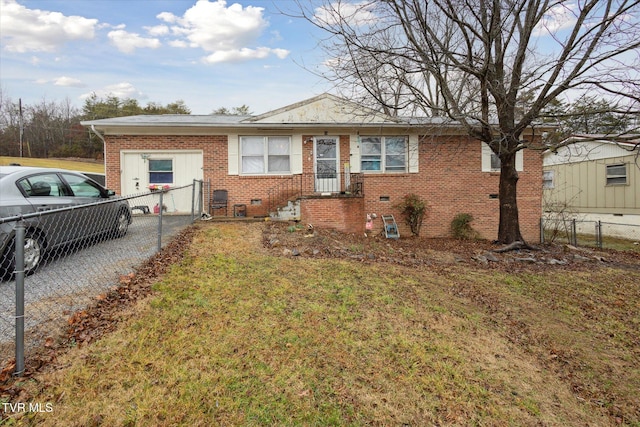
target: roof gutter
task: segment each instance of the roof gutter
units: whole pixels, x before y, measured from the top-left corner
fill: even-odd
[[[106,154],[106,141],[104,137],[101,133],[96,130],[95,125],[92,124],[90,128],[93,133],[103,142],[103,163],[105,175],[105,186],[106,184],[106,170],[107,165]]]

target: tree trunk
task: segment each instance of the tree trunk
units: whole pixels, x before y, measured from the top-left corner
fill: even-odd
[[[518,241],[524,242],[520,231],[518,207],[517,206],[517,182],[519,178],[516,168],[516,155],[514,153],[500,155],[501,165],[501,170],[499,188],[500,218],[499,222],[498,241],[505,244],[509,244]]]

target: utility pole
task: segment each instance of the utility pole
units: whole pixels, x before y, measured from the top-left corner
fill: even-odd
[[[19,98],[19,148],[20,156],[22,159],[23,155],[23,137],[24,131],[23,114],[21,98]]]

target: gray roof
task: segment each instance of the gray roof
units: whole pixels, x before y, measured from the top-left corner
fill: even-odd
[[[180,114],[158,115],[142,115],[83,121],[81,125],[107,129],[116,132],[120,129],[145,128],[236,128],[295,129],[324,127],[343,128],[352,128],[356,126],[362,128],[424,129],[429,128],[461,128],[461,123],[453,120],[448,117],[426,117],[422,116],[402,117],[391,117],[329,94],[325,94],[259,115],[192,115]],[[345,122],[343,117],[331,122],[331,117],[323,117],[325,121],[317,120],[312,115],[305,117],[298,116],[300,120],[292,119],[297,116],[281,114],[301,108],[316,101],[326,99],[330,100],[358,111],[362,114],[353,121]],[[275,118],[271,122],[268,118]]]
[[[283,127],[334,126],[354,126],[353,122],[344,123],[334,122],[327,123],[319,122],[298,122],[292,123],[282,122],[278,123],[258,122],[254,121],[255,116],[209,115],[193,115],[177,114],[175,115],[141,115],[82,121],[81,125],[85,126],[114,127],[146,127],[150,126],[159,127],[252,127],[258,126],[263,127]],[[376,127],[383,126],[400,127],[404,126],[411,127],[434,126],[460,126],[449,118],[438,117],[434,118],[422,117],[397,117],[395,122],[369,122],[357,123],[358,126],[371,126]]]
[[[198,115],[176,114],[169,114],[167,115],[140,115],[83,121],[80,123],[84,126],[98,125],[101,126],[147,126],[151,125],[156,126],[206,126],[235,125],[253,116],[227,115]]]

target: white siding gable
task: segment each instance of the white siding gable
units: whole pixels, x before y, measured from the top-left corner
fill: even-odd
[[[306,101],[266,113],[248,120],[246,122],[259,123],[316,123],[320,124],[343,123],[352,123],[356,124],[371,123],[398,123],[395,119],[370,109],[349,102],[328,94],[325,94]]]
[[[602,160],[612,158],[624,157],[634,153],[633,148],[626,148],[613,142],[603,141],[582,141],[558,148],[556,153],[549,151],[544,154],[543,165],[547,166],[570,163],[576,163],[586,161]]]

